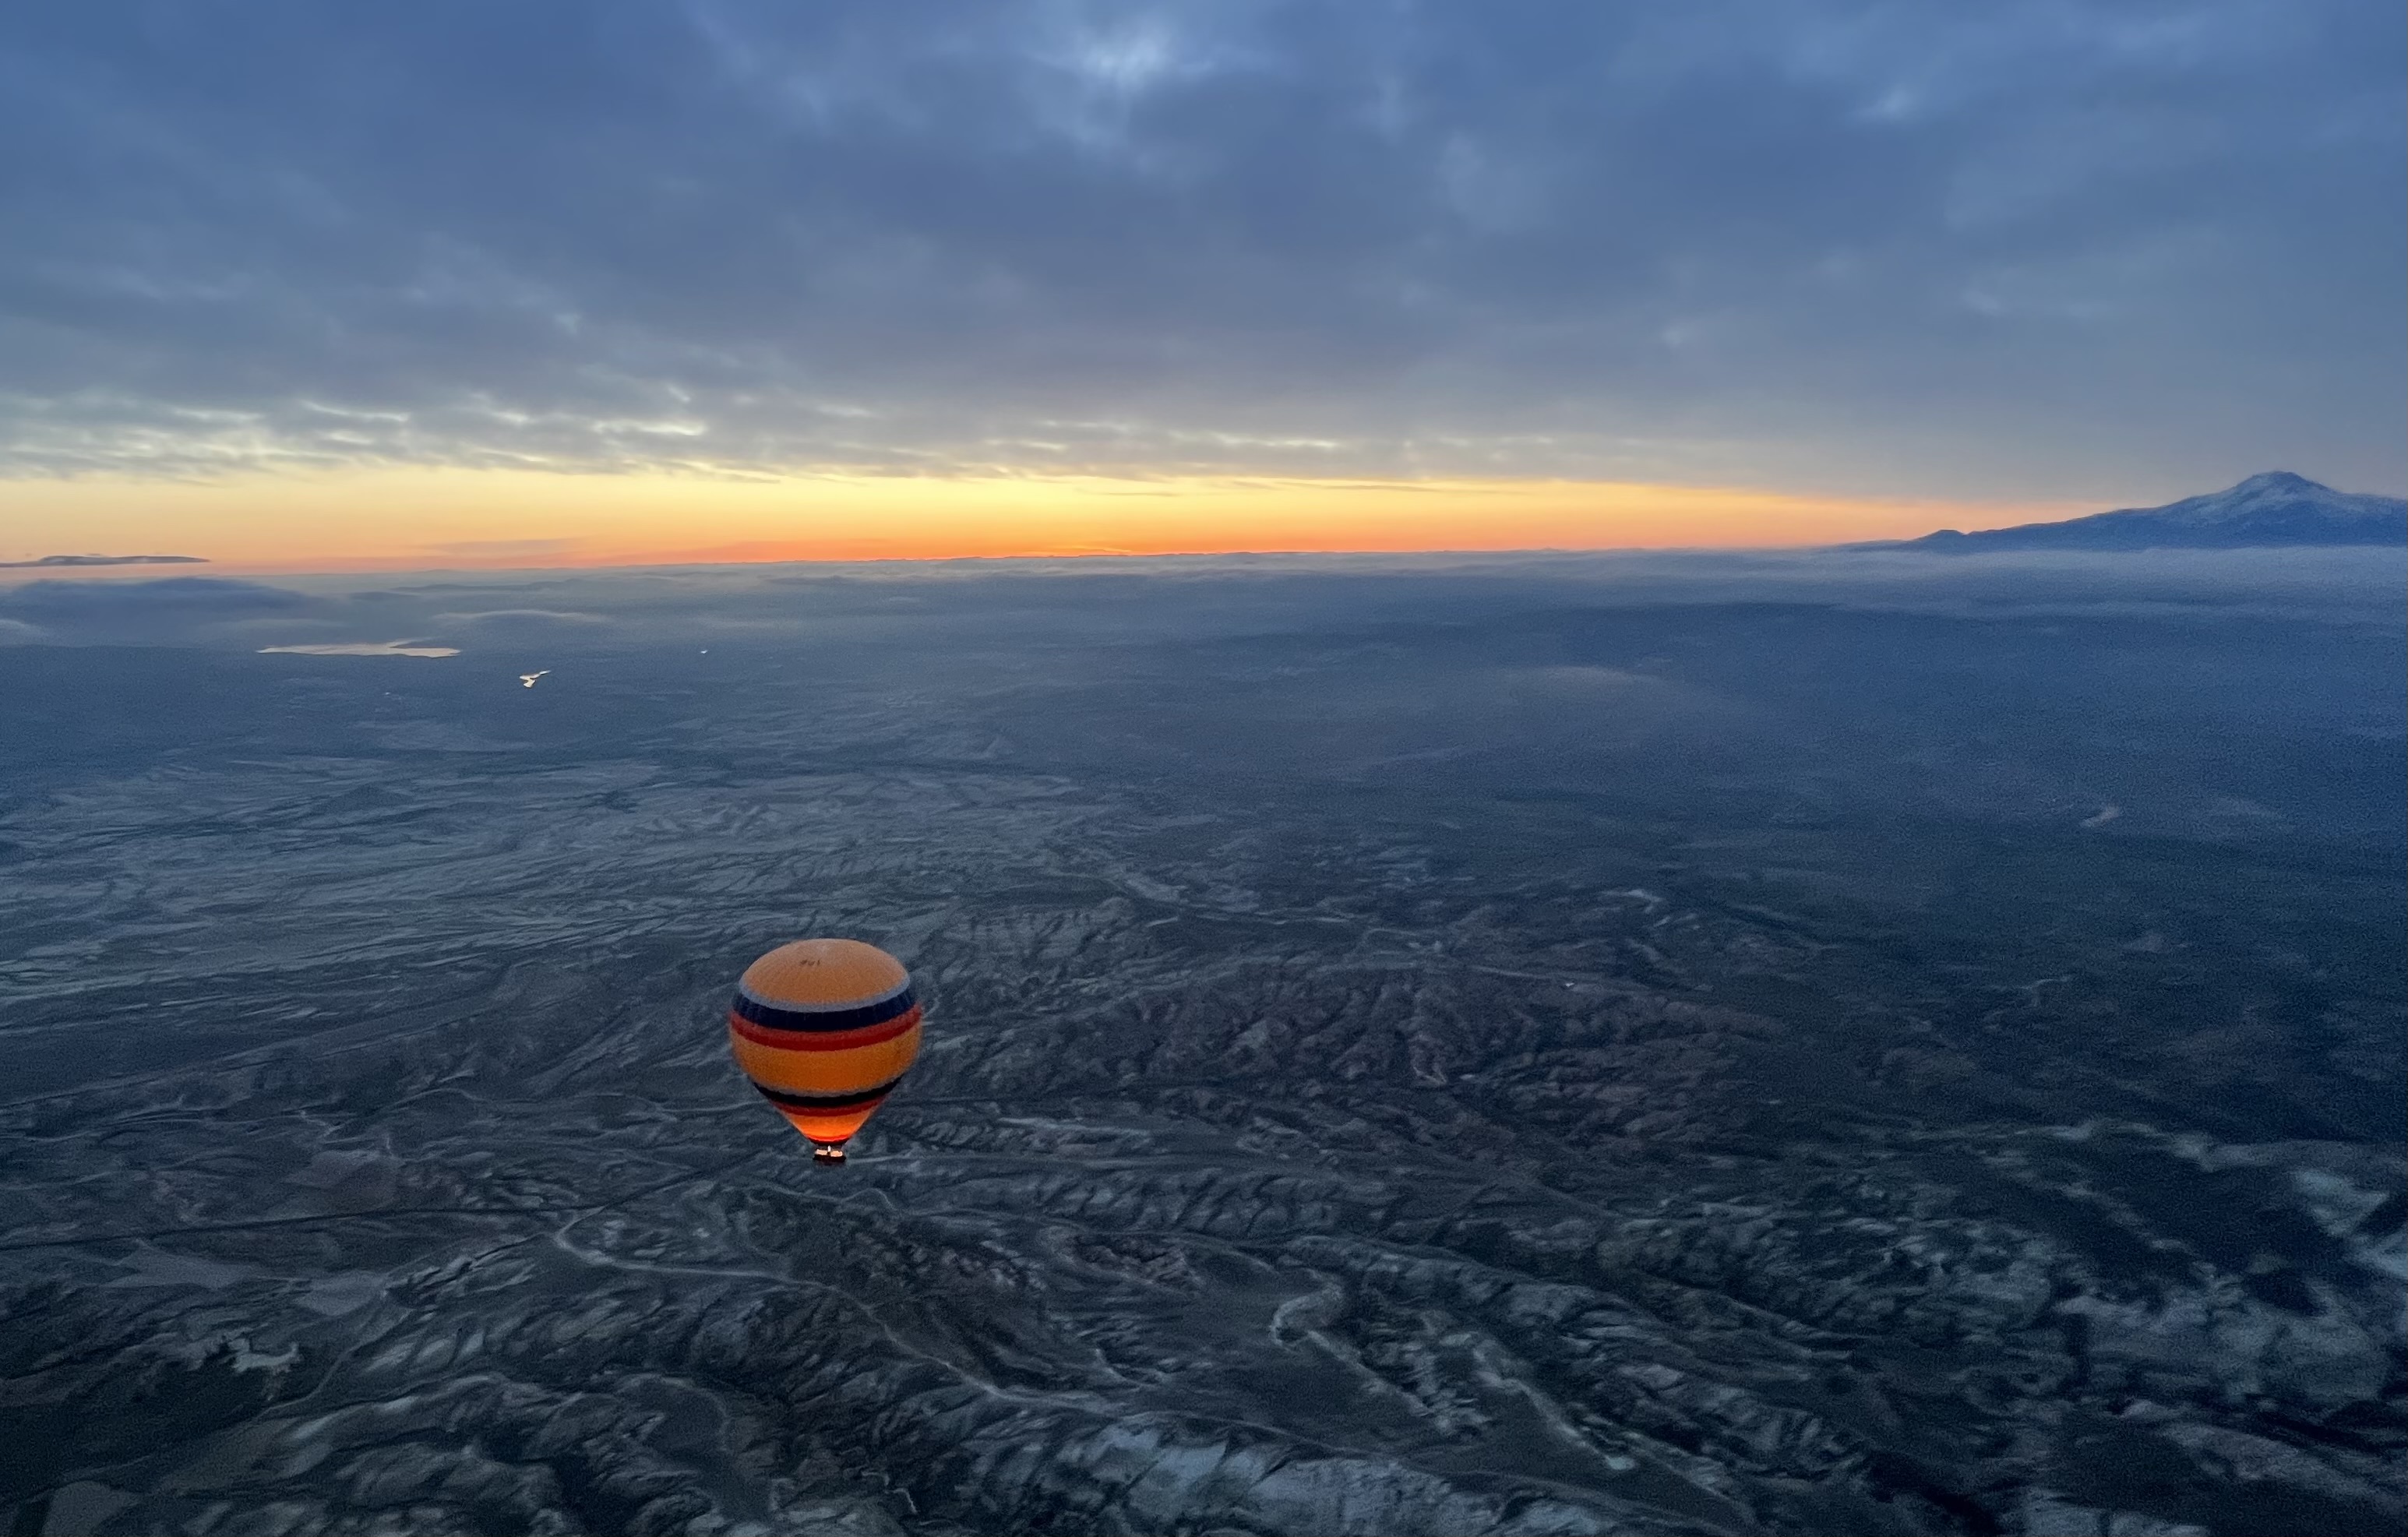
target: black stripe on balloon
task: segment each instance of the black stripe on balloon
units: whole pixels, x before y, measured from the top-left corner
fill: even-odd
[[[732,1006],[736,1015],[765,1028],[817,1033],[825,1033],[861,1028],[897,1018],[916,1005],[912,991],[909,987],[895,997],[857,1008],[826,1012],[802,1012],[767,1006],[738,992]]]
[[[771,1089],[756,1083],[753,1086],[769,1101],[786,1108],[810,1111],[832,1111],[856,1108],[881,1100],[889,1094],[899,1081],[899,1077],[867,1089],[840,1095],[816,1096],[794,1094]]]

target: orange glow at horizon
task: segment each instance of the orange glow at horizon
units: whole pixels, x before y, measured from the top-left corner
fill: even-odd
[[[275,572],[1126,554],[1779,547],[1917,536],[1940,527],[1980,528],[2071,515],[2082,509],[2045,505],[1839,497],[1759,491],[1594,481],[1206,479],[807,477],[744,479],[417,468],[168,481],[93,478],[0,484],[0,560],[64,553],[203,555],[218,569]]]

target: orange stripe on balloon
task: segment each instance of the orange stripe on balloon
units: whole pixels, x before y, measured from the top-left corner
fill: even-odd
[[[905,1072],[914,1060],[921,1041],[921,1031],[913,1029],[882,1042],[842,1051],[793,1051],[761,1047],[739,1036],[732,1036],[730,1046],[740,1069],[758,1085],[782,1093],[816,1097],[854,1094],[890,1082]]]

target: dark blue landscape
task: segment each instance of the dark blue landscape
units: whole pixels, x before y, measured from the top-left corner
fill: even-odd
[[[1225,559],[36,584],[1,596],[0,918],[3,1499],[19,1532],[2394,1532],[2402,1517],[2402,621],[2399,553],[2365,548],[2223,552]],[[821,1169],[726,1061],[721,1022],[732,977],[760,950],[804,932],[862,936],[905,957],[928,1008],[929,1048],[842,1169]]]

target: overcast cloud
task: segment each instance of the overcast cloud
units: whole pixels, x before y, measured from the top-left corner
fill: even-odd
[[[752,471],[809,467],[1597,476],[1973,496],[2184,494],[2278,467],[2367,491],[2408,484],[2402,12],[2395,0],[1580,4],[1029,4],[199,3],[10,6],[0,22],[0,467],[16,474],[373,461]]]

